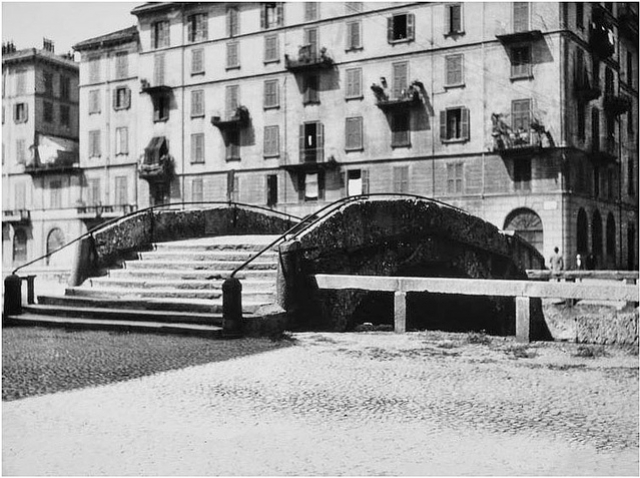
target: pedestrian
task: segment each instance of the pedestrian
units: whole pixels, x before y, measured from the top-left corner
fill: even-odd
[[[564,269],[564,263],[563,258],[559,251],[558,247],[554,247],[554,253],[549,259],[551,272],[554,277],[558,278]]]
[[[576,259],[576,269],[579,270],[583,270],[584,268],[583,261],[582,263],[582,258],[581,254],[577,254]]]

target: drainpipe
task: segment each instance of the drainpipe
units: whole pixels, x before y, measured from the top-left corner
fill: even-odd
[[[184,2],[181,5],[182,28],[181,37],[181,94],[182,108],[181,135],[182,159],[181,157],[182,168],[182,173],[180,177],[181,191],[184,203],[185,181],[185,125],[186,108],[185,105],[185,57],[184,34],[185,17],[184,8]],[[169,196],[171,195],[170,186],[169,188]],[[185,209],[183,205],[181,209]]]
[[[106,60],[105,82],[106,86],[106,98],[104,99],[106,112],[106,126],[105,157],[104,169],[105,177],[105,183],[103,196],[105,205],[109,205],[109,174],[110,154],[111,138],[112,138],[110,125],[111,107],[112,103],[110,83],[110,68],[112,56],[111,53],[107,53]]]
[[[431,134],[432,138],[431,145],[432,150],[431,155],[432,176],[431,193],[431,197],[435,197],[435,143],[437,137],[435,133],[435,128],[431,128]],[[432,51],[430,55],[431,63],[431,85],[432,105],[434,112],[434,119],[438,117],[438,115],[435,106],[434,73],[435,70],[434,65],[434,56]],[[433,15],[430,15],[432,36],[431,41],[431,46],[433,46],[434,42],[433,34],[434,30],[434,24]]]
[[[615,255],[614,267],[618,269],[618,258],[622,259],[622,238],[623,234],[622,219],[622,145],[621,136],[622,136],[620,120],[615,120],[618,124],[618,143],[617,147],[618,151],[618,159],[617,163],[618,173],[617,181],[618,197],[618,215],[619,243],[620,247],[618,249],[620,253]],[[617,59],[619,65],[620,63],[620,42],[619,29],[616,37],[617,45]],[[621,97],[620,82],[620,75],[618,71],[618,79],[617,92],[619,97]],[[627,146],[627,161],[629,161],[629,149]],[[627,115],[631,114],[631,109],[627,114]],[[605,247],[605,256],[606,254],[606,245]],[[629,73],[627,70],[627,76]],[[608,186],[612,187],[613,185]]]
[[[562,64],[559,73],[560,77],[559,86],[560,110],[559,114],[560,118],[560,133],[562,152],[560,170],[560,207],[561,235],[561,246],[563,254],[567,259],[567,264],[569,260],[567,253],[568,244],[567,239],[568,234],[567,230],[567,226],[564,215],[564,193],[565,189],[563,168],[565,163],[566,157],[565,149],[567,144],[567,140],[565,136],[565,118],[566,112],[565,97],[566,79],[565,70],[568,64],[568,51],[564,31],[560,35],[561,60]],[[567,5],[560,5],[561,12]],[[563,25],[565,29],[567,25]]]

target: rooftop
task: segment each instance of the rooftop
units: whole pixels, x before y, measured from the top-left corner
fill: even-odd
[[[95,49],[110,46],[114,46],[119,44],[138,40],[138,33],[137,26],[134,25],[125,29],[106,34],[101,36],[82,41],[73,46],[73,50],[80,51]]]
[[[26,49],[18,50],[11,52],[5,52],[2,57],[2,62],[3,66],[14,63],[33,61],[36,59],[42,60],[42,59],[69,67],[74,69],[78,69],[78,64],[73,59],[68,57],[66,54],[60,55],[50,51],[33,48],[28,48]]]

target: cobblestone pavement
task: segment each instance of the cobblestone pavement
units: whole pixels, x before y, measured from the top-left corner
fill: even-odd
[[[3,474],[52,475],[427,475],[439,474],[562,475],[638,475],[638,357],[616,348],[597,358],[576,356],[577,344],[551,344],[517,345],[512,338],[492,338],[490,343],[471,343],[466,334],[412,333],[399,336],[391,333],[307,334],[295,334],[295,346],[97,387],[3,403]]]

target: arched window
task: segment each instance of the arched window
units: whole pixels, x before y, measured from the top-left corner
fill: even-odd
[[[582,255],[586,255],[588,252],[588,222],[587,215],[584,209],[580,208],[578,212],[577,221],[577,252]]]
[[[22,264],[27,261],[27,235],[24,229],[16,229],[15,232],[13,242],[13,264],[17,266]]]
[[[609,213],[607,217],[606,230],[606,251],[608,258],[615,262],[616,240],[615,220],[613,214]]]
[[[540,217],[532,210],[523,208],[512,211],[506,219],[504,230],[513,231],[532,245],[541,253],[543,253],[543,226]]]
[[[602,222],[600,214],[596,209],[593,214],[592,221],[592,252],[595,257],[602,256],[603,248],[603,233]]]
[[[58,228],[53,228],[49,233],[47,239],[47,254],[48,254],[60,248],[65,244],[65,240],[63,232]],[[51,265],[60,264],[62,260],[59,255],[54,254],[53,256],[48,256],[46,260],[47,265]]]

